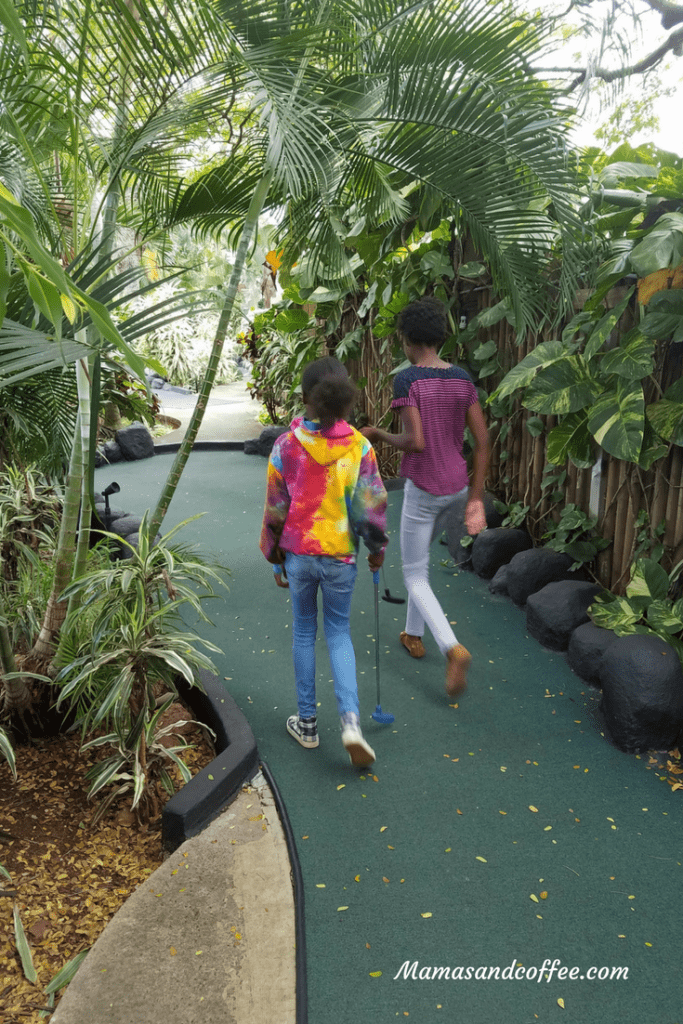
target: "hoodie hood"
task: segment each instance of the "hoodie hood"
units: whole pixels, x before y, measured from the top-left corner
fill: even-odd
[[[344,420],[339,420],[330,428],[312,431],[305,426],[303,417],[299,417],[292,421],[290,428],[295,437],[310,456],[321,465],[328,465],[335,462],[343,456],[360,441],[364,440],[363,436]]]

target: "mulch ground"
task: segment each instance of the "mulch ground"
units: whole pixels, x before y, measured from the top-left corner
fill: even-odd
[[[15,783],[5,762],[0,763],[0,863],[11,873],[12,883],[0,876],[0,1020],[5,1024],[32,1024],[47,1020],[53,1011],[43,990],[57,972],[78,953],[89,948],[125,900],[162,862],[160,820],[142,826],[126,807],[114,805],[98,824],[90,824],[97,805],[88,799],[85,773],[102,751],[79,751],[80,737],[77,733],[43,740],[16,749],[18,778]],[[30,946],[38,980],[34,985],[26,980],[15,941],[13,911],[17,906]],[[184,757],[193,775],[215,756],[211,746],[198,728],[187,738],[195,747]]]

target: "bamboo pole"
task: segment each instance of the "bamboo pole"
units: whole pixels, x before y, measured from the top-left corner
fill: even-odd
[[[664,536],[664,543],[669,548],[674,549],[676,545],[677,519],[677,511],[680,503],[681,473],[683,464],[682,451],[680,447],[676,446],[673,453],[670,474],[665,516],[666,520],[666,530]]]
[[[603,508],[598,524],[602,536],[612,541],[610,547],[601,552],[598,558],[598,576],[602,584],[609,587],[611,583],[614,558],[614,529],[616,518],[616,495],[618,483],[618,461],[607,455],[606,483]]]
[[[568,460],[567,467],[567,478],[564,504],[576,503],[577,469],[575,465]]]
[[[611,578],[611,586],[619,585],[619,591],[623,592],[622,579],[624,571],[626,522],[628,517],[630,500],[627,484],[627,464],[620,460],[619,465],[618,485],[615,504],[616,510],[614,533],[614,554]]]

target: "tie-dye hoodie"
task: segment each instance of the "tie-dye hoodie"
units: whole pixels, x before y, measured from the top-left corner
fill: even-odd
[[[279,560],[277,548],[297,554],[324,555],[354,563],[360,538],[372,553],[380,552],[387,544],[386,525],[386,492],[379,475],[375,453],[369,442],[356,430],[342,419],[327,429],[310,429],[311,425],[301,417],[293,421],[289,430],[276,440],[268,464],[267,489],[260,547],[267,560],[276,564]]]

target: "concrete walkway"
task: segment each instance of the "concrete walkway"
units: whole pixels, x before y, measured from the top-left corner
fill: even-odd
[[[263,410],[263,405],[251,397],[244,380],[241,378],[228,384],[216,386],[212,391],[198,435],[197,440],[242,441],[258,437],[264,426],[257,418]],[[161,390],[158,394],[162,415],[180,421],[180,427],[155,440],[156,445],[180,442],[184,437],[197,399],[197,395],[185,395]]]
[[[260,774],[206,830],[180,846],[148,880],[140,885],[103,931],[70,984],[50,1021],[54,1024],[293,1024],[295,1017],[295,937],[293,897],[287,848],[272,794]]]

